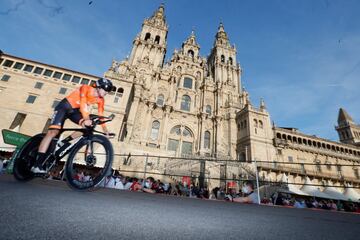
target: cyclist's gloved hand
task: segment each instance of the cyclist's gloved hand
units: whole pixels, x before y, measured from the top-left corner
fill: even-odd
[[[84,120],[82,124],[82,127],[89,126],[89,127],[92,126],[92,120],[88,119],[86,120]]]

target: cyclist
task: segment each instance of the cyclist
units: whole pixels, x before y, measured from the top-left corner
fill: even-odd
[[[68,118],[73,122],[83,127],[92,125],[92,122],[89,118],[89,111],[88,109],[90,105],[97,104],[98,108],[98,115],[103,117],[104,105],[104,96],[113,89],[113,85],[111,81],[105,78],[99,78],[93,86],[83,85],[79,88],[75,90],[62,100],[56,107],[48,130],[42,141],[41,141],[35,163],[31,170],[33,173],[42,174],[47,172],[42,166],[45,160],[47,151],[52,139],[58,135],[63,126],[66,119]],[[64,143],[71,141],[71,140],[81,136],[82,132],[74,132],[62,141]],[[109,138],[109,132],[105,124],[101,124],[103,130]]]

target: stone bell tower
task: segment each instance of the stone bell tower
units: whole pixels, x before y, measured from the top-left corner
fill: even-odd
[[[165,20],[164,10],[164,6],[162,4],[154,13],[150,18],[144,20],[141,31],[136,37],[133,42],[133,46],[129,60],[129,65],[138,65],[139,62],[148,63],[152,69],[158,69],[163,66],[164,60],[166,53],[167,35],[168,31],[168,27]]]

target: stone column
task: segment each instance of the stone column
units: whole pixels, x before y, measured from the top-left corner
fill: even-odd
[[[144,130],[143,134],[143,138],[142,139],[141,144],[144,144],[148,139],[149,129],[151,129],[152,123],[152,114],[155,107],[155,103],[149,102],[148,102],[145,104],[149,106],[148,107],[146,117],[144,122],[143,123],[144,125],[143,130]]]
[[[165,105],[164,114],[164,118],[162,126],[161,124],[160,135],[161,135],[160,146],[161,149],[166,149],[166,139],[168,127],[169,116],[172,109],[172,107],[167,105]]]
[[[133,129],[135,122],[135,118],[137,114],[139,105],[140,103],[141,90],[140,90],[139,86],[136,85],[135,87],[134,94],[134,100],[132,104],[131,110],[128,117],[127,122],[127,129],[128,133],[127,134],[126,141],[129,142],[130,138],[131,137],[133,133]]]

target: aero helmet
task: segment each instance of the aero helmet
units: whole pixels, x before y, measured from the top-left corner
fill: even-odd
[[[111,81],[105,78],[101,78],[96,81],[96,86],[97,88],[101,88],[105,90],[107,92],[108,92],[112,91],[113,87],[113,85]]]

